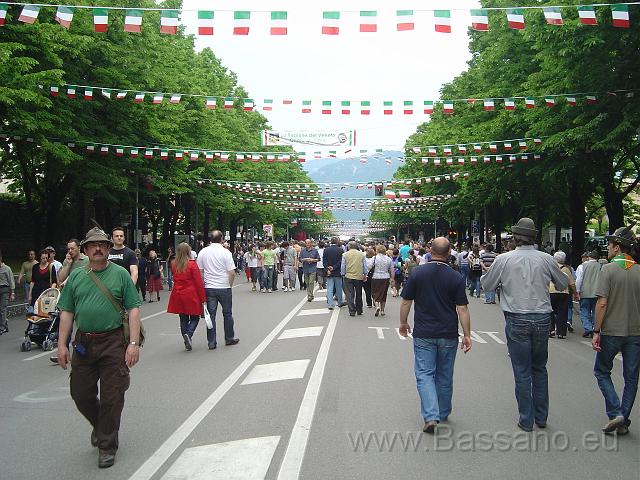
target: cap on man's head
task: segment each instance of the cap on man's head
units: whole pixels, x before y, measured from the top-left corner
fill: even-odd
[[[627,227],[621,227],[615,230],[615,232],[611,235],[606,236],[607,241],[619,244],[626,247],[630,248],[636,243],[636,239],[633,230],[634,223]]]
[[[52,246],[48,246],[43,250],[47,251],[51,251],[50,252],[56,253],[56,251],[54,247]]]
[[[113,243],[108,235],[101,229],[96,226],[88,231],[84,239],[81,243],[82,246],[90,242],[108,243],[113,247]]]
[[[511,230],[513,234],[521,235],[527,237],[535,237],[539,231],[535,228],[535,224],[532,219],[527,217],[523,217],[514,225],[512,226]]]
[[[588,257],[591,258],[596,259],[596,260],[600,258],[600,254],[598,251],[594,250],[588,253]]]

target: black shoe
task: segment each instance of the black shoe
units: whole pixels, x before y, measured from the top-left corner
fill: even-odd
[[[357,312],[357,315],[363,315],[363,312]]]
[[[58,364],[58,357],[56,356],[53,356],[49,357],[49,359],[52,363],[57,364]]]
[[[537,427],[541,429],[545,429],[547,426],[546,422],[544,423],[539,423],[537,422],[535,423]]]
[[[192,342],[190,336],[187,334],[183,334],[184,344],[185,348],[187,351],[191,351],[192,349]]]
[[[352,317],[356,316],[355,315],[355,313],[350,313],[349,315]]]
[[[437,425],[437,422],[432,420],[433,421],[429,421],[425,422],[424,429],[423,427],[423,432],[431,434],[433,434]]]
[[[229,340],[225,342],[226,347],[227,346],[230,346],[235,345],[239,343],[239,339],[238,338],[234,338],[234,339]]]
[[[570,333],[573,333],[574,332],[574,328],[570,325],[568,323],[567,328]]]
[[[517,426],[522,430],[529,433],[532,432],[533,429],[532,428],[528,428],[523,425],[519,422],[518,422]]]
[[[211,350],[215,350],[217,347],[217,345],[213,345],[215,346],[209,346],[208,349]]]
[[[338,307],[343,307],[347,305],[347,302],[343,302],[339,304]]]
[[[584,332],[582,336],[583,338],[587,338],[591,336],[593,334],[590,332]]]
[[[98,445],[98,441],[97,432],[95,428],[93,428],[91,433],[90,440],[91,444],[93,447],[97,447]]]
[[[115,462],[115,453],[105,450],[99,450],[99,457],[98,464],[99,468],[108,468],[112,466]]]

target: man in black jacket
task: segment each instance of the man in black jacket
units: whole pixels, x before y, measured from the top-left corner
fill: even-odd
[[[323,264],[325,269],[327,293],[327,305],[329,310],[333,310],[334,306],[334,294],[339,308],[347,304],[343,300],[343,283],[341,273],[341,265],[343,252],[342,248],[338,245],[339,241],[338,237],[331,237],[331,246],[325,249],[323,253]]]

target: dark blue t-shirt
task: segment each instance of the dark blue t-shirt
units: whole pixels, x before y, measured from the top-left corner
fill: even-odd
[[[420,338],[458,338],[458,316],[456,310],[456,305],[468,305],[468,300],[466,295],[465,278],[446,264],[439,262],[430,262],[413,269],[401,294],[403,299],[414,301],[414,316],[413,337]]]

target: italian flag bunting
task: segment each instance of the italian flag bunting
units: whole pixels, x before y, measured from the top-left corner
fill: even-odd
[[[472,29],[478,31],[489,31],[488,11],[484,9],[471,9],[472,23]]]
[[[331,109],[332,103],[331,101],[322,101],[322,108],[321,113],[324,114],[330,115],[332,112],[332,107]]]
[[[206,151],[205,154],[205,160],[208,162],[212,162],[214,157],[213,152],[211,151]]]
[[[596,104],[597,102],[597,97],[593,95],[587,95],[586,98],[587,104]]]
[[[73,19],[74,11],[73,7],[59,6],[57,10],[55,19],[57,23],[58,23],[65,28],[70,28]]]
[[[161,10],[161,16],[160,33],[165,34],[169,34],[173,35],[177,34],[178,25],[179,19],[180,10]]]
[[[103,96],[104,97],[108,99],[111,99],[111,90],[109,89],[101,89],[101,93]]]
[[[359,32],[377,32],[377,11],[360,11],[360,23]]]
[[[507,151],[511,151],[512,149],[512,143],[510,142],[503,142],[503,146],[506,152]]]
[[[246,98],[244,99],[243,100],[243,110],[246,111],[253,111],[254,107],[254,104],[253,99],[250,99]]]
[[[339,35],[339,26],[340,12],[336,11],[324,11],[323,15],[322,34],[329,35]]]
[[[396,10],[397,18],[397,31],[407,31],[414,30],[415,26],[414,21],[413,10]]]
[[[476,165],[478,160],[477,157],[473,156],[470,158],[470,162],[472,165]]]
[[[518,143],[520,150],[526,150],[527,148],[527,142],[523,140],[519,140]]]
[[[161,93],[156,93],[155,95],[154,93],[152,100],[152,104],[161,104],[164,98],[164,95]]]
[[[403,113],[406,115],[413,115],[414,112],[413,107],[413,101],[404,101],[404,109]]]
[[[124,99],[127,95],[128,92],[126,91],[118,91],[116,95],[116,100],[120,100]]]
[[[132,33],[137,33],[141,32],[142,18],[142,11],[135,9],[126,10],[125,18],[124,31]]]
[[[304,113],[311,113],[311,100],[303,100],[302,103],[302,108],[301,112]]]
[[[525,29],[524,10],[522,9],[515,8],[513,9],[507,9],[507,16],[508,24],[509,28],[514,29]]]
[[[458,145],[458,149],[460,154],[465,155],[467,153],[467,149],[465,145]]]
[[[341,113],[344,115],[350,115],[351,112],[350,101],[341,101],[341,109],[342,107]]]
[[[580,21],[581,24],[586,25],[597,25],[597,20],[594,6],[578,6],[577,8]]]
[[[433,101],[424,101],[423,104],[424,110],[424,114],[432,114],[433,112]]]
[[[542,139],[540,138],[534,138],[534,144],[537,145],[541,145],[542,143]]]
[[[612,26],[620,28],[630,28],[630,23],[629,16],[628,5],[622,4],[617,4],[615,5],[611,5],[612,19]]]
[[[272,111],[273,99],[264,99],[263,102],[263,111]]]
[[[192,151],[189,153],[190,161],[197,161],[199,158],[199,152],[197,151]]]
[[[67,86],[67,97],[71,99],[75,99],[76,97],[76,88],[74,87],[69,86],[68,88]]]
[[[567,104],[570,106],[576,106],[577,104],[577,102],[576,97],[568,97],[570,96],[566,97]]]
[[[89,153],[94,153],[95,151],[95,145],[91,144],[87,144],[86,147],[86,151]]]
[[[384,101],[383,104],[383,111],[384,115],[389,115],[393,114],[393,108],[392,110],[393,104],[393,102],[391,101]]]
[[[93,100],[93,89],[91,88],[85,88],[84,95],[84,100],[90,101]]]
[[[198,35],[214,35],[214,11],[198,11]]]
[[[505,109],[510,111],[515,110],[515,100],[512,98],[505,98],[504,101]]]
[[[109,153],[109,147],[104,145],[100,147],[100,155],[105,156]]]
[[[410,198],[411,196],[411,194],[409,190],[401,190],[397,193],[399,193],[399,197],[404,199],[406,198]]]
[[[432,147],[428,147],[428,155],[431,156],[436,156],[437,152],[436,148]]]
[[[385,190],[384,193],[385,198],[391,199],[395,199],[396,198],[396,194],[394,190]]]
[[[434,10],[435,31],[442,33],[451,33],[451,27],[450,10]]]
[[[293,101],[289,99],[283,99],[282,102],[283,105],[292,105],[293,103]]]
[[[234,24],[233,35],[249,35],[249,30],[250,18],[251,12],[249,11],[234,11]]]
[[[50,88],[50,92],[51,96],[56,97],[59,95],[59,87],[57,86],[51,86]]]
[[[361,115],[370,115],[370,101],[361,101],[360,104],[360,111]]]
[[[102,8],[94,8],[93,11],[94,31],[97,32],[103,32],[101,33],[107,32],[109,24],[108,23],[108,9]]]
[[[152,159],[153,157],[153,149],[152,149],[146,148],[148,149],[145,149],[143,157],[146,159]]]
[[[287,27],[287,11],[271,11],[271,20],[270,35],[287,35],[288,32]]]
[[[446,101],[443,101],[443,112],[447,114],[453,114],[454,112],[454,105],[453,101],[448,100],[444,100]]]
[[[545,97],[545,104],[550,107],[556,106],[555,105],[555,97],[552,97],[549,96]]]
[[[479,153],[482,151],[482,147],[481,144],[474,144],[473,148],[474,150],[474,152]]]
[[[487,111],[493,111],[495,107],[495,103],[493,99],[485,99],[484,102],[484,110]]]
[[[170,98],[170,103],[173,104],[179,104],[181,100],[181,94],[172,94]]]
[[[489,148],[491,153],[496,153],[497,151],[497,144],[495,143],[490,143]]]
[[[206,108],[209,109],[215,109],[217,105],[217,98],[215,97],[206,97]]]
[[[33,5],[24,5],[24,6],[17,20],[24,23],[32,24],[36,21],[41,7]]]
[[[124,152],[124,148],[122,147],[116,147],[116,150],[115,154],[118,158],[119,157],[123,156]]]
[[[224,109],[232,109],[234,105],[234,98],[230,97],[228,97],[224,99]]]
[[[145,93],[141,92],[136,92],[134,98],[134,103],[141,103],[143,102],[145,97]]]
[[[450,146],[444,146],[443,150],[444,154],[444,155],[448,156],[452,155],[452,147]]]
[[[559,7],[545,7],[543,10],[545,19],[547,24],[554,25],[563,25],[563,21],[560,9]]]
[[[531,109],[531,108],[535,108],[535,99],[532,97],[526,97],[525,100],[525,107]]]
[[[0,3],[0,26],[4,25],[5,23],[6,16],[7,10],[8,7],[6,3]]]
[[[168,150],[164,149],[163,148],[160,152],[160,156],[161,160],[168,160],[168,156],[169,156]]]
[[[133,158],[137,158],[138,156],[138,149],[136,148],[131,148],[130,151],[130,157]]]

